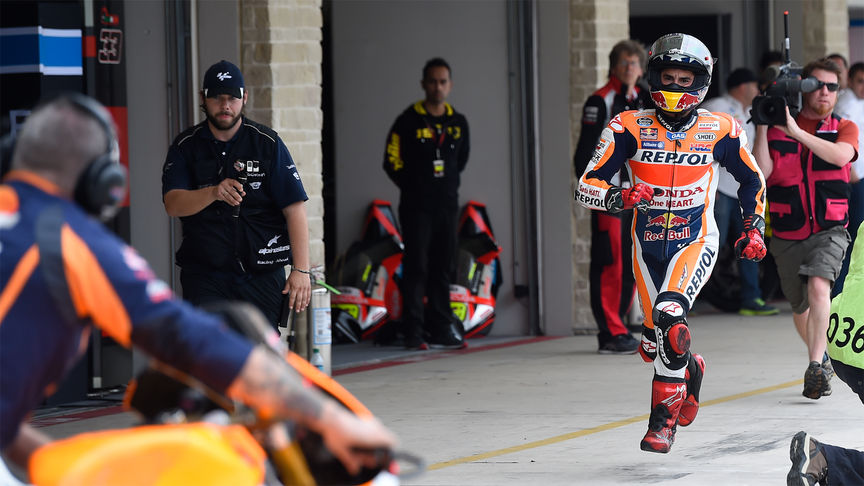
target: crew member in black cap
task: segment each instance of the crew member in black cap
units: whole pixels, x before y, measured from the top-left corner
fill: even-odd
[[[206,120],[186,130],[177,137],[169,149],[163,169],[162,185],[163,201],[168,215],[181,218],[184,239],[177,253],[177,263],[181,268],[181,282],[184,298],[198,305],[213,301],[242,300],[255,304],[275,327],[279,319],[283,295],[287,294],[289,307],[300,312],[309,305],[311,294],[308,227],[304,203],[308,199],[294,162],[287,148],[275,131],[244,116],[243,111],[249,96],[240,70],[234,64],[223,60],[213,65],[206,71],[201,92],[201,108],[206,115]],[[291,270],[286,281],[285,268],[289,263]]]

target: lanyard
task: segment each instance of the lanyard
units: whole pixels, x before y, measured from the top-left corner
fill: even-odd
[[[433,140],[435,140],[436,146],[435,148],[436,152],[436,158],[439,159],[441,158],[441,148],[445,140],[447,124],[436,124],[435,132],[437,133],[437,141],[433,136]],[[427,128],[430,132],[434,130],[426,117],[422,117]]]

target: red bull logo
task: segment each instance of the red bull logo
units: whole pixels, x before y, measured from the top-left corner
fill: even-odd
[[[690,93],[684,93],[679,100],[678,104],[682,109],[686,109],[699,103],[699,99],[698,96]]]
[[[664,232],[656,233],[649,231],[645,231],[643,235],[643,240],[647,242],[660,241],[665,239],[669,241],[682,240],[690,239],[691,234],[689,226],[677,231],[675,230],[668,231],[664,236]]]
[[[665,109],[663,108],[668,108],[665,97],[661,92],[657,91],[651,93],[651,97],[653,101],[654,101],[658,108]]]
[[[668,229],[669,228],[690,224],[690,216],[682,217],[670,212],[668,212],[648,219],[645,226],[650,227],[655,226]]]
[[[658,128],[640,128],[640,140],[657,140],[658,136]]]

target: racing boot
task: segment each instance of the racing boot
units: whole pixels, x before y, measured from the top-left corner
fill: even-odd
[[[699,407],[699,394],[704,373],[705,366],[705,362],[701,355],[691,353],[685,373],[685,379],[687,387],[687,394],[681,407],[678,422],[683,427],[690,425],[695,420]]]
[[[640,448],[644,451],[660,453],[668,453],[674,441],[677,423],[682,404],[687,394],[687,384],[681,379],[662,377],[655,375],[652,385],[652,408],[649,419],[648,430],[640,444]]]

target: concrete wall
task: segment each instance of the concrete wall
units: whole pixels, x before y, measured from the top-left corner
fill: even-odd
[[[161,170],[170,141],[176,134],[169,133],[166,121],[168,90],[166,60],[164,6],[158,2],[127,2],[124,6],[127,19],[127,29],[125,33],[125,53],[127,61],[127,90],[129,145],[131,242],[151,265],[158,276],[166,281],[170,280],[171,267],[169,229],[171,220],[165,213],[161,200]]]

